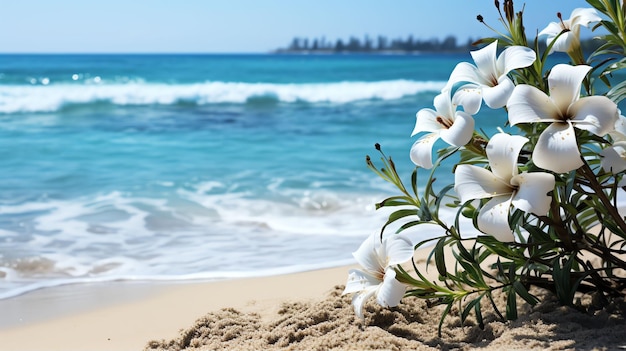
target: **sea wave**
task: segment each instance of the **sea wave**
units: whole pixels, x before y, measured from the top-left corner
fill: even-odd
[[[376,222],[384,223],[387,214],[374,210],[375,196],[340,194],[328,191],[281,191],[281,199],[250,197],[250,193],[224,193],[225,184],[211,181],[179,188],[166,186],[174,191],[163,198],[137,196],[117,191],[71,199],[36,199],[16,204],[0,203],[0,222],[7,227],[0,229],[0,244],[5,249],[0,254],[0,300],[41,288],[74,283],[126,280],[172,280],[217,279],[279,274],[351,263],[351,253],[368,233],[377,228]],[[22,225],[14,226],[7,222],[11,218],[21,218]]]
[[[39,199],[13,204],[0,202],[0,222],[7,226],[0,230],[0,243],[4,249],[0,254],[0,300],[43,288],[67,284],[127,280],[207,280],[280,274],[354,263],[351,254],[370,233],[378,231],[392,210],[385,208],[376,210],[374,203],[384,195],[337,192],[322,189],[302,190],[269,187],[277,192],[272,196],[260,198],[245,192],[229,192],[227,185],[215,180],[182,187],[164,184],[172,192],[163,197],[148,197],[117,191],[71,199]],[[441,228],[435,225],[425,225],[404,231],[414,243],[441,234]],[[456,210],[445,208],[439,216],[450,224],[455,220]],[[471,221],[467,220],[462,231],[464,236],[476,236],[477,232],[470,230]],[[9,218],[20,218],[20,223],[12,226]],[[397,229],[397,225],[391,225],[388,234]]]
[[[322,83],[284,84],[266,83],[222,82],[216,81],[192,84],[175,84],[132,82],[127,83],[95,84],[84,85],[79,84],[19,85],[0,85],[0,114],[38,112],[53,112],[72,105],[87,105],[97,103],[109,103],[115,105],[168,105],[186,103],[201,105],[225,103],[238,104],[254,102],[260,99],[289,103],[299,102],[312,103],[328,103],[341,104],[367,100],[393,100],[425,92],[440,90],[446,82],[432,81],[389,80],[373,82],[353,81]]]

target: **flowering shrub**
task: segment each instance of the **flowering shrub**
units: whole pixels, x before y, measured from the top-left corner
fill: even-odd
[[[523,11],[515,12],[512,1],[505,1],[502,8],[497,0],[495,4],[505,31],[476,43],[483,47],[470,53],[474,63],[462,62],[456,66],[443,90],[434,99],[434,109],[424,108],[417,112],[413,135],[421,134],[410,150],[410,158],[417,166],[412,175],[410,189],[405,188],[392,160],[381,153],[382,168],[377,168],[368,156],[368,167],[400,190],[401,194],[385,199],[376,206],[395,208],[379,234],[371,235],[354,256],[365,269],[350,271],[345,293],[354,293],[353,304],[358,316],[363,317],[363,303],[374,294],[384,307],[399,305],[403,296],[413,296],[446,306],[441,322],[456,303],[460,306],[462,321],[473,311],[482,326],[481,300],[490,302],[500,317],[504,318],[492,297],[493,291],[502,290],[507,296],[506,319],[517,318],[517,296],[534,306],[539,300],[529,290],[532,285],[552,291],[562,304],[573,305],[576,293],[595,293],[605,297],[625,296],[626,292],[626,222],[619,210],[618,197],[626,188],[626,117],[621,116],[617,105],[626,95],[626,81],[615,83],[617,71],[626,66],[626,5],[617,0],[587,0],[591,7],[573,10],[568,20],[557,14],[558,22],[550,23],[530,46],[524,33]],[[507,115],[509,121],[494,135],[487,135],[474,129],[483,105]],[[433,262],[439,277],[438,281],[428,280],[413,259],[413,250],[432,244],[429,263]],[[582,50],[579,37],[580,27],[593,25],[603,34],[596,39],[601,45],[587,57]],[[442,163],[453,155],[457,155],[453,184],[436,187],[435,177]],[[426,224],[435,236],[413,245],[400,231]],[[547,66],[548,56],[556,52],[566,52],[570,62]],[[462,235],[460,225],[463,220],[469,221],[482,233],[477,236]],[[444,206],[455,209],[456,215],[451,222],[444,219],[441,211]],[[417,173],[431,169],[425,185],[419,188]],[[433,163],[433,149],[438,139],[450,145],[437,151]],[[399,224],[398,233],[388,235],[385,231],[391,223]],[[445,255],[454,255],[455,267],[446,265]],[[478,20],[488,26],[481,15]]]

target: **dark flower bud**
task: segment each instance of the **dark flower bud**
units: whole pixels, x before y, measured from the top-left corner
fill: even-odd
[[[480,15],[476,15],[478,16],[476,17],[479,22],[483,23],[484,21],[484,20],[483,16],[479,14]]]
[[[512,23],[515,15],[514,10],[513,0],[505,0],[504,5],[504,9],[507,20],[510,23]]]
[[[375,146],[376,150],[380,151],[381,149],[381,147],[379,143],[376,143]]]

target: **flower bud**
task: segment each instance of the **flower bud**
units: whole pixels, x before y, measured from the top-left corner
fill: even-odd
[[[504,5],[504,9],[507,20],[510,23],[512,23],[515,15],[514,10],[513,1],[511,0],[505,0]]]

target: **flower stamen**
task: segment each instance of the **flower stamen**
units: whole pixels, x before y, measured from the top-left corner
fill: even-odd
[[[453,121],[448,118],[443,117],[441,116],[437,116],[436,119],[437,122],[441,125],[447,129],[448,129],[453,125]]]
[[[569,32],[570,30],[565,24],[563,20],[562,15],[560,12],[557,12],[557,16],[559,19],[561,27],[563,32]]]

